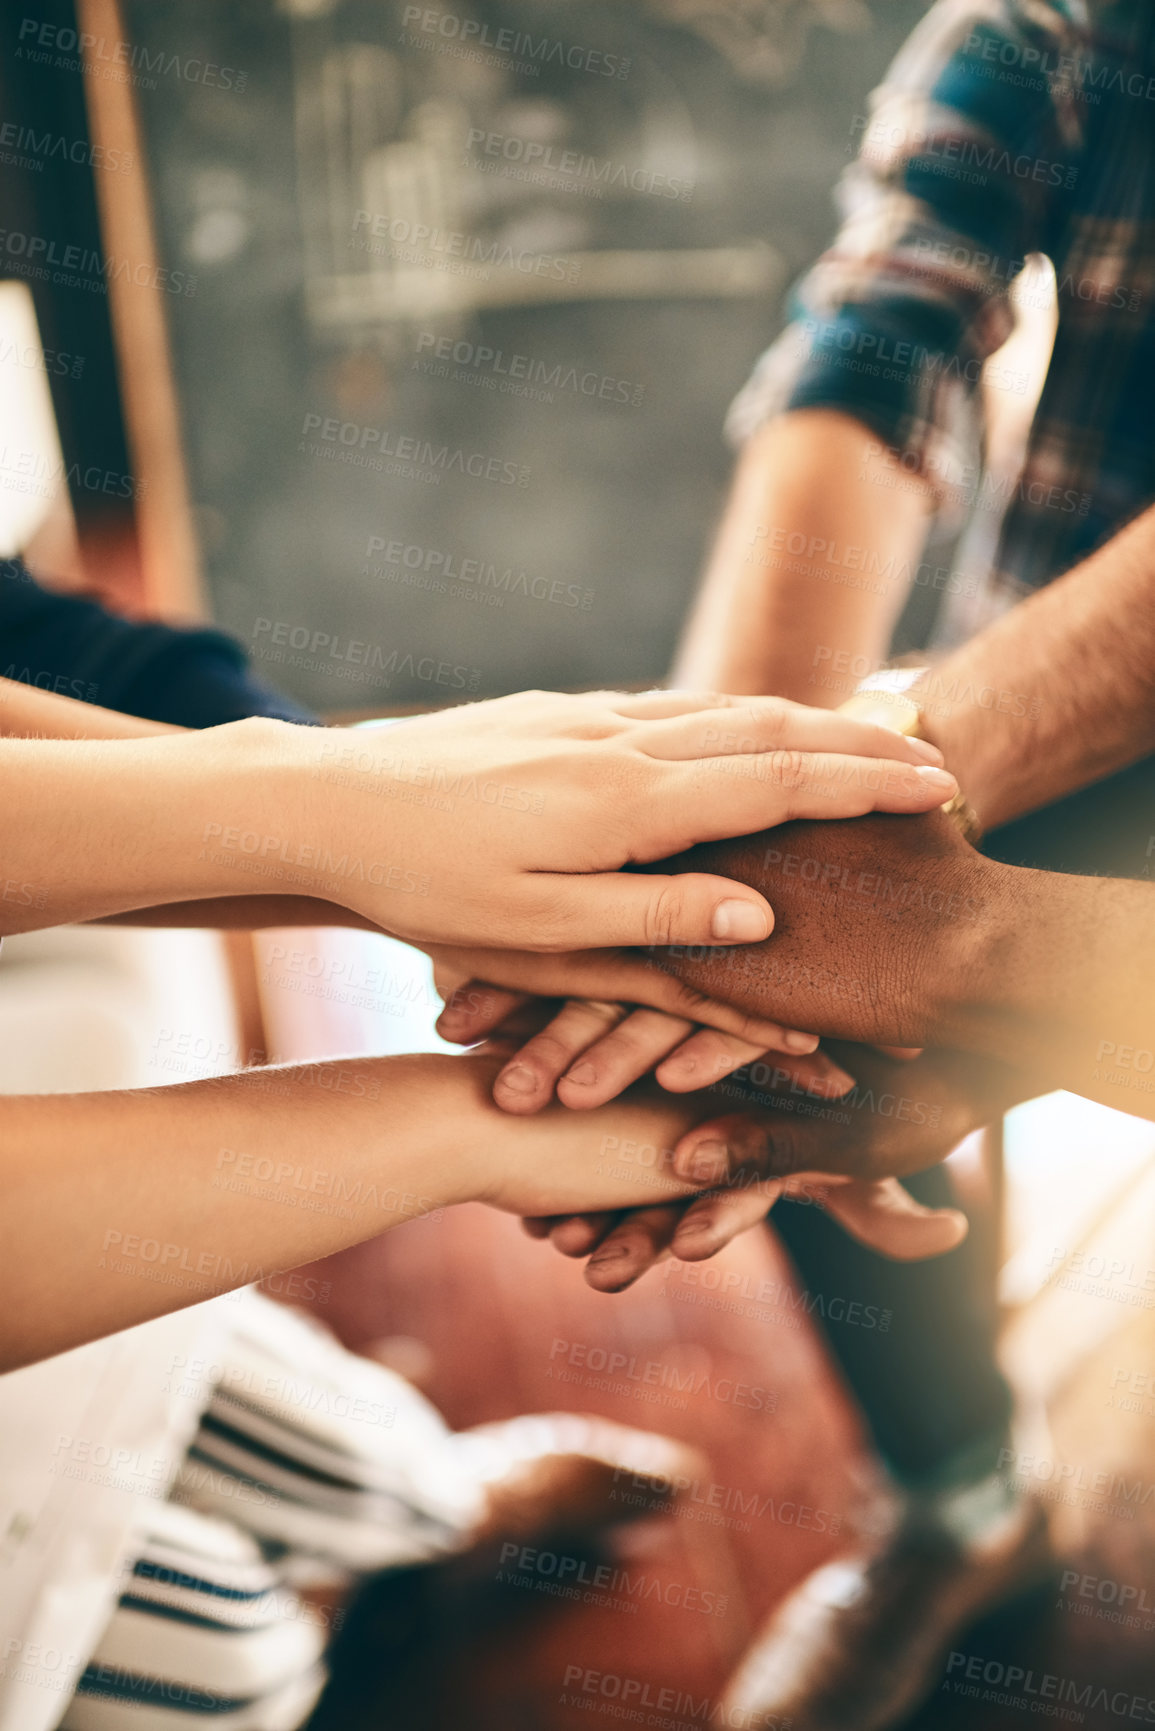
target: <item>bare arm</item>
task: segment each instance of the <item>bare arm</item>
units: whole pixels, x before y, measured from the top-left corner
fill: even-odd
[[[773,923],[769,908],[746,887],[688,875],[664,881],[625,873],[621,867],[736,831],[750,833],[790,815],[843,815],[868,809],[923,810],[954,793],[954,780],[893,734],[800,706],[681,693],[563,695],[530,692],[419,717],[384,732],[351,736],[260,718],[173,737],[92,741],[0,739],[0,804],[10,817],[0,863],[17,893],[0,897],[0,931],[18,931],[208,897],[289,892],[336,902],[407,941],[486,943],[557,950],[679,937],[744,943],[765,934]]]
[[[0,678],[0,738],[104,741],[161,738],[188,733],[187,729],[125,714],[32,687],[16,680]],[[212,927],[216,929],[259,929],[267,927],[341,925],[375,929],[370,923],[336,904],[304,896],[238,896],[136,909],[105,917],[108,923],[171,927]]]
[[[673,1178],[669,1149],[701,1108],[654,1094],[617,1102],[594,1116],[564,1112],[512,1125],[487,1097],[497,1060],[480,1054],[461,1059],[426,1055],[254,1070],[238,1076],[132,1093],[0,1099],[0,1184],[5,1198],[0,1276],[0,1370],[10,1369],[327,1254],[450,1204],[475,1199],[533,1216],[584,1207],[613,1208],[685,1194],[700,1186]]]
[[[1055,801],[1155,751],[1155,508],[1148,510],[1081,565],[1011,611],[929,672],[911,694],[923,706],[925,735],[940,747],[987,829]]]
[[[781,415],[754,434],[743,451],[702,588],[674,665],[675,685],[709,685],[736,693],[774,693],[822,707],[837,707],[853,686],[853,678],[822,684],[834,648],[862,675],[882,663],[925,538],[932,496],[929,484],[880,463],[878,437],[850,416],[831,410],[797,410]]]
[[[156,737],[185,732],[182,728],[128,715],[37,688],[12,679],[0,678],[0,737],[108,740]]]

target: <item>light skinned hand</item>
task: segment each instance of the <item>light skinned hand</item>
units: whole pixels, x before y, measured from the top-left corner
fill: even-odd
[[[655,690],[641,695],[525,693],[412,718],[382,730],[354,734],[296,729],[295,752],[315,764],[319,823],[337,844],[361,850],[375,831],[406,875],[398,884],[352,884],[336,898],[408,942],[524,947],[549,952],[589,947],[681,943],[740,944],[760,941],[772,930],[773,912],[759,892],[718,875],[630,873],[622,868],[653,862],[704,841],[742,835],[795,818],[928,811],[951,796],[956,785],[934,748],[837,714],[779,700]]]
[[[555,999],[597,1005],[600,1015],[579,1039],[576,1029],[539,1065],[531,1054],[539,1085],[510,1092],[534,1095],[531,1103],[498,1100],[510,1110],[533,1111],[553,1096],[553,1085],[575,1057],[600,1058],[595,1045],[600,1035],[630,1018],[633,1011],[658,1013],[652,1023],[630,1025],[624,1036],[632,1042],[640,1036],[639,1056],[649,1060],[633,1066],[633,1073],[596,1097],[575,1098],[567,1104],[598,1104],[656,1065],[684,1041],[691,1049],[684,1069],[688,1089],[727,1073],[721,1058],[732,1056],[736,1066],[765,1051],[809,1053],[818,1045],[817,1036],[783,1028],[776,1022],[710,999],[661,970],[641,951],[622,949],[588,950],[551,955],[515,950],[494,950],[422,944],[433,960],[435,985],[446,1002],[436,1026],[443,1039],[463,1045],[473,1044],[500,1029],[513,1032],[526,1011],[533,1013],[525,1031],[537,1033],[543,1026],[543,1006]],[[693,1030],[698,1027],[732,1036],[732,1042],[715,1049],[694,1044]]]
[[[810,1086],[816,1095],[833,1098],[850,1089],[854,1080],[817,1049],[818,1036],[774,1027],[751,1038],[746,1033],[726,1032],[662,1010],[609,1001],[570,998],[551,1013],[547,1003],[516,1004],[497,1031],[519,1046],[496,1079],[493,1099],[506,1111],[520,1115],[537,1112],[555,1098],[572,1109],[590,1109],[604,1104],[650,1073],[669,1092],[690,1093],[715,1085],[731,1072],[756,1063],[770,1052],[789,1055],[784,1072]],[[545,1022],[534,1030],[530,1020],[534,1006]]]

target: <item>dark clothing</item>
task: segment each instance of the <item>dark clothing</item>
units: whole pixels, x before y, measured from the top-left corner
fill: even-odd
[[[807,1295],[807,1304],[856,1399],[877,1448],[896,1479],[912,1487],[937,1488],[942,1479],[980,1477],[996,1468],[1011,1415],[1013,1396],[995,1361],[996,1308],[988,1254],[979,1234],[972,1232],[957,1249],[926,1261],[897,1263],[858,1243],[818,1206],[779,1202],[770,1222],[789,1252]],[[927,1206],[958,1205],[945,1170],[941,1165],[904,1181],[907,1189]],[[830,1299],[861,1300],[856,1319],[851,1303],[833,1307],[843,1320],[830,1320]]]
[[[176,627],[154,622],[125,620],[86,598],[51,593],[38,585],[19,560],[0,561],[0,675],[65,696],[154,721],[202,729],[260,714],[306,724],[316,720],[308,711],[253,676],[244,649],[224,632],[208,627]]]

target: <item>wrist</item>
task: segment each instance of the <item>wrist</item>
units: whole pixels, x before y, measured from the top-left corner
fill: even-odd
[[[987,831],[1014,816],[1014,799],[1008,805],[1007,769],[1013,769],[1013,758],[1007,754],[1005,729],[992,723],[991,714],[1006,715],[1001,705],[1010,694],[987,689],[979,681],[974,701],[960,701],[959,692],[976,691],[975,682],[949,671],[950,662],[938,667],[923,669],[907,694],[920,710],[920,736],[942,751],[946,768],[956,775],[976,816],[978,834]],[[990,706],[983,705],[983,696],[990,696]]]
[[[420,1141],[428,1143],[428,1179],[426,1184],[442,1207],[487,1199],[497,1189],[511,1140],[520,1127],[518,1121],[503,1114],[493,1102],[492,1089],[498,1073],[508,1056],[485,1047],[458,1055],[438,1053],[420,1054],[396,1062],[404,1065],[404,1072],[395,1072],[398,1083],[411,1087]]]
[[[941,808],[964,838],[976,846],[983,832],[983,825],[975,808],[964,790],[961,778],[941,745],[927,712],[926,685],[933,670],[923,667],[886,667],[861,681],[852,696],[839,705],[840,711],[907,737],[925,741],[943,752],[945,764],[959,781],[958,791]]]
[[[511,1124],[492,1103],[490,1092],[501,1060],[471,1051],[462,1055],[421,1053],[290,1066],[280,1087],[281,1070],[244,1073],[253,1091],[248,1105],[266,1121],[273,1102],[287,1090],[290,1104],[278,1138],[288,1147],[303,1135],[302,1111],[316,1114],[307,1134],[310,1150],[326,1154],[325,1169],[342,1170],[348,1194],[377,1197],[386,1189],[405,1198],[386,1223],[391,1226],[412,1215],[483,1198],[500,1173],[503,1151],[501,1132]]]
[[[944,926],[942,949],[928,972],[925,1012],[934,1045],[999,1053],[1000,1040],[990,1038],[1004,995],[1005,982],[1018,966],[1018,931],[1021,915],[1021,898],[1014,880],[1022,873],[971,850],[957,865],[955,893],[963,915]]]
[[[328,899],[318,885],[325,851],[340,856],[335,815],[315,790],[315,761],[308,748],[315,745],[315,731],[267,717],[254,717],[187,736],[181,742],[193,766],[190,781],[197,846],[195,858],[203,877],[198,887],[203,896],[303,894]]]

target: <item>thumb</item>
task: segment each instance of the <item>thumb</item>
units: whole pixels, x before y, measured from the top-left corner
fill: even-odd
[[[480,979],[470,979],[445,996],[444,1006],[435,1023],[435,1031],[444,1041],[463,1045],[475,1043],[501,1025],[520,1008],[531,1000],[532,995],[489,985]]]
[[[825,1209],[854,1238],[887,1257],[902,1261],[938,1256],[956,1247],[967,1235],[968,1223],[965,1215],[953,1208],[930,1209],[921,1204],[893,1177],[878,1181],[858,1181],[831,1187],[822,1199]]]
[[[771,934],[775,915],[763,897],[745,885],[717,876],[697,872],[664,876],[623,872],[596,874],[535,874],[528,909],[519,911],[535,934],[534,949],[556,950],[626,946],[664,946],[672,944],[735,945],[760,942]],[[533,899],[540,903],[536,918]]]

